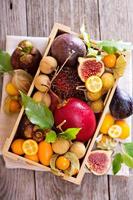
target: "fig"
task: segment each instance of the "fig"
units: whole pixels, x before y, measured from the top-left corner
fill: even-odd
[[[51,87],[54,92],[62,99],[66,99],[72,97],[82,98],[83,100],[84,96],[84,93],[81,91],[76,89],[77,87],[82,85],[82,82],[78,76],[77,69],[68,67],[69,66],[65,66],[60,72],[53,82]]]
[[[14,51],[11,57],[11,63],[14,69],[22,69],[28,72],[33,75],[35,75],[36,72],[39,66],[40,61],[42,57],[42,56],[38,49],[35,48],[31,42],[27,40],[24,40],[20,42],[17,47]]]
[[[98,175],[103,175],[107,173],[111,165],[111,151],[97,150],[90,152],[90,155],[89,153],[87,164],[86,164],[89,169],[93,174]]]
[[[71,34],[65,33],[56,37],[52,44],[51,49],[51,54],[57,61],[60,66],[63,64],[70,55],[72,52],[73,54],[69,60],[68,59],[67,65],[70,67],[74,67],[76,66],[78,57],[84,57],[86,54],[87,53],[85,44],[84,43],[81,39],[76,36],[75,36]]]
[[[117,119],[123,119],[128,117],[132,115],[133,113],[133,98],[125,91],[119,88],[116,88],[116,90],[113,97],[111,102],[110,105],[110,111],[113,117],[115,117]]]
[[[17,89],[25,93],[27,93],[31,85],[33,79],[31,75],[25,71],[21,69],[16,69],[18,70],[14,70],[13,76],[12,78],[12,82]]]
[[[63,122],[64,120],[67,122],[62,125],[62,130],[65,130],[69,128],[81,128],[81,129],[77,135],[76,138],[76,140],[83,142],[85,142],[89,140],[93,135],[96,127],[96,121],[94,113],[87,103],[77,98],[69,98],[69,99],[65,101],[57,107],[54,113],[54,115],[55,125],[57,126]]]
[[[80,78],[84,83],[87,79],[88,78],[93,75],[99,76],[99,77],[103,74],[104,70],[104,65],[102,61],[97,61],[96,58],[85,58],[79,57],[78,60],[79,64],[78,69],[78,74]]]

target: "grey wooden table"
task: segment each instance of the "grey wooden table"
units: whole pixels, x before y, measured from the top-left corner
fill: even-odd
[[[71,27],[73,31],[79,32],[79,28],[84,19],[86,23],[88,31],[91,35],[92,38],[99,39],[121,39],[133,42],[133,5],[132,0],[0,0],[0,48],[5,49],[5,44],[6,34],[37,36],[48,36],[55,21],[56,22],[62,23]],[[23,170],[20,169],[16,170],[9,170],[5,168],[3,159],[0,156],[0,200],[53,200],[133,200],[133,178],[106,176],[98,177],[86,174],[80,187],[73,184],[65,182],[54,176],[48,173]]]

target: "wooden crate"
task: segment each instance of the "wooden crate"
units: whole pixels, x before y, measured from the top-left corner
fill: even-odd
[[[78,175],[75,177],[69,177],[65,175],[62,173],[61,177],[65,180],[69,181],[76,184],[80,184],[85,173],[86,172],[85,167],[87,160],[88,155],[92,149],[95,142],[96,138],[98,134],[103,120],[107,110],[112,98],[116,88],[118,81],[117,79],[116,81],[113,88],[109,91],[105,99],[104,104],[104,109],[99,121],[99,122],[94,135],[92,139],[88,141],[87,147],[86,150],[86,154],[80,168]],[[20,160],[23,162],[28,163],[46,171],[50,171],[50,168],[43,165],[27,159],[21,156],[19,156],[9,151],[11,144],[14,138],[18,127],[21,119],[24,112],[24,108],[22,108],[17,119],[11,134],[9,138],[7,138],[5,144],[3,148],[3,155],[8,157],[14,160]],[[46,49],[44,55],[44,57],[48,55],[51,45],[56,36],[59,32],[72,33],[70,34],[78,35],[78,34],[71,31],[70,27],[65,26],[61,24],[56,23],[53,28],[49,37],[49,41]],[[34,88],[34,79],[29,90],[28,95],[29,97],[32,93]],[[40,73],[40,69],[38,69],[36,74],[35,77]]]

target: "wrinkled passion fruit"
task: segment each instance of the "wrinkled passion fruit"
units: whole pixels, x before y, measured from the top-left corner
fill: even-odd
[[[98,175],[103,175],[107,173],[111,165],[111,152],[109,151],[100,150],[96,150],[91,152],[90,151],[90,155],[89,153],[87,164],[86,164],[89,169],[93,174]]]
[[[78,74],[81,80],[84,82],[88,79],[87,78],[93,75],[101,76],[103,74],[104,70],[104,65],[102,61],[97,61],[96,58],[85,58],[79,57],[78,59],[79,63],[78,70]]]
[[[81,39],[76,36],[75,36],[71,34],[65,33],[56,37],[56,38],[53,43],[51,47],[51,54],[57,61],[59,65],[62,65],[72,52],[73,54],[72,56],[67,63],[68,66],[75,67],[75,66],[77,63],[78,56],[79,57],[84,57],[86,54],[86,47],[84,43]]]
[[[65,119],[66,121],[67,122],[63,124],[61,128],[64,130],[65,130],[68,128],[81,128],[81,129],[77,135],[76,140],[84,142],[88,141],[93,135],[96,127],[96,121],[94,113],[87,103],[79,99],[75,98],[69,98],[68,100],[63,102],[62,104],[57,107],[54,113],[54,115],[55,125],[57,126],[63,122]]]
[[[17,47],[14,51],[11,57],[11,63],[14,69],[22,69],[28,72],[33,75],[35,75],[36,72],[38,68],[40,61],[42,57],[42,56],[38,49],[35,48],[31,42],[27,40],[24,40],[20,42]]]

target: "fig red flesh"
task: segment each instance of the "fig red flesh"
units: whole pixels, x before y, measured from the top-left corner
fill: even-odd
[[[90,170],[95,174],[98,175],[102,175],[106,173],[107,173],[107,172],[109,169],[111,161],[111,157],[108,151],[98,150],[94,151],[93,151],[89,154],[88,161],[88,165],[87,165]]]
[[[96,59],[94,58],[87,58],[83,60],[78,67],[78,72],[79,76],[83,82],[85,82],[87,78],[93,75],[101,76],[103,74],[104,70],[104,66],[102,62],[103,61],[96,61]]]
[[[56,109],[54,113],[55,125],[57,126],[65,120],[66,120],[66,123],[63,124],[62,129],[65,130],[68,128],[77,128],[75,127],[81,128],[81,129],[76,138],[76,140],[84,142],[88,141],[93,135],[96,127],[96,121],[94,113],[87,103],[77,98],[69,98],[65,103]]]

